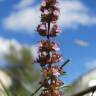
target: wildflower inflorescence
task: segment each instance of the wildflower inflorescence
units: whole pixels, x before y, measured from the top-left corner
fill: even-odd
[[[45,40],[41,40],[39,44],[39,55],[37,61],[37,63],[39,63],[42,69],[42,78],[40,82],[41,86],[44,88],[41,93],[40,96],[63,96],[62,91],[61,93],[59,89],[64,83],[59,79],[59,75],[60,76],[64,73],[63,69],[59,66],[56,65],[56,63],[60,63],[58,62],[62,61],[62,56],[58,51],[60,50],[59,45],[55,42],[56,41],[51,39],[54,38],[59,35],[59,34],[61,31],[57,23],[57,22],[60,12],[58,4],[58,0],[44,0],[41,5],[40,9],[41,13],[41,19],[40,23],[37,28],[37,32],[42,36],[47,37],[47,39]]]

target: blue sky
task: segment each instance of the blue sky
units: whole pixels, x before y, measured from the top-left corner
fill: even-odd
[[[60,26],[62,30],[62,33],[57,38],[57,42],[59,43],[63,57],[64,57],[64,59],[70,58],[71,59],[71,63],[65,67],[66,72],[67,70],[68,76],[64,79],[67,83],[71,82],[82,74],[83,74],[93,68],[96,67],[96,36],[96,31],[95,33],[96,27],[96,0],[60,0],[60,4],[61,12],[60,17],[58,23]],[[26,44],[32,46],[38,42],[41,38],[37,33],[35,30],[36,30],[36,26],[39,24],[40,16],[39,8],[41,0],[0,0],[0,59],[2,63],[4,53],[5,54],[8,53],[9,49],[8,48],[10,43],[14,43],[17,47],[21,45],[22,44]]]

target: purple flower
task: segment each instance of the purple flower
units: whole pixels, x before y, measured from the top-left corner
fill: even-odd
[[[56,10],[52,13],[56,16],[59,16],[59,12],[60,11]]]

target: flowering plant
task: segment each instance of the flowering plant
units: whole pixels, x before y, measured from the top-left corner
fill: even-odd
[[[40,82],[41,86],[44,88],[41,93],[40,96],[63,96],[63,93],[58,89],[64,84],[60,79],[59,81],[59,76],[60,76],[64,73],[66,73],[63,70],[64,63],[61,67],[56,65],[55,63],[60,63],[58,62],[62,61],[62,56],[58,51],[60,50],[59,46],[54,39],[53,41],[52,38],[54,38],[59,35],[60,31],[61,31],[57,23],[57,22],[59,15],[60,11],[58,5],[58,0],[44,0],[41,5],[40,9],[41,13],[41,21],[37,28],[37,32],[42,36],[46,36],[47,38],[47,40],[41,40],[39,46],[39,55],[37,61],[37,63],[39,63],[42,69],[42,78]]]

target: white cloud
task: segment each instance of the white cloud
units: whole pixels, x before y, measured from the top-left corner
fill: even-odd
[[[69,1],[65,0],[67,1],[61,1],[60,4],[61,13],[60,16],[59,21],[58,21],[60,25],[64,28],[77,28],[79,24],[84,26],[88,26],[94,24],[96,24],[96,16],[94,16],[90,14],[91,12],[89,11],[92,11],[88,9],[87,6],[84,5],[83,2],[82,2],[78,0],[72,0],[74,1],[68,0]],[[16,12],[16,11],[13,12],[7,17],[3,20],[3,24],[6,29],[9,29],[13,31],[16,30],[14,31],[19,31],[24,30],[29,31],[27,32],[33,31],[35,30],[37,25],[39,24],[40,18],[40,13],[39,9],[40,5],[36,5],[35,7],[30,7],[26,6],[28,7],[22,9],[22,11],[20,8],[20,10]],[[25,3],[24,6],[22,3],[18,3],[21,4],[16,6],[19,6],[23,5],[24,7]],[[28,1],[20,1],[22,2],[26,2]],[[28,2],[32,2],[30,0]],[[29,6],[29,3],[28,4]]]
[[[38,53],[39,49],[37,48],[39,48],[39,44],[35,44],[37,45],[33,45],[31,48],[31,51],[33,55],[33,59],[36,60],[38,57]]]
[[[39,46],[38,48],[39,45],[38,44],[30,46],[26,44],[22,44],[17,41],[14,39],[7,39],[0,37],[0,62],[4,60],[4,57],[5,55],[10,53],[10,45],[13,45],[16,49],[18,53],[19,51],[19,54],[22,49],[22,47],[25,47],[30,49],[32,53],[33,59],[34,60],[36,60],[38,56],[38,50]],[[20,54],[17,55],[20,56]]]
[[[85,64],[86,68],[88,69],[92,69],[96,68],[96,59],[92,59],[94,60],[91,60]]]
[[[27,8],[18,12],[14,12],[9,16],[7,16],[9,17],[5,19],[3,23],[4,23],[4,26],[8,29],[10,29],[14,31],[15,30],[19,31],[24,30],[29,32],[32,31],[36,30],[36,27],[39,22],[38,22],[40,18],[38,16],[39,13],[37,7],[34,8],[34,9],[30,7]]]
[[[21,9],[29,6],[34,3],[35,0],[20,0],[20,2],[14,6],[14,8],[19,9]]]
[[[86,41],[78,39],[74,40],[74,43],[80,46],[84,47],[88,47],[89,45],[90,44]]]
[[[18,51],[19,50],[22,48],[22,47],[20,43],[13,39],[12,40],[8,40],[1,37],[0,38],[0,59],[3,59],[3,57],[5,54],[9,54],[10,50],[9,47],[10,49],[10,45],[14,45]]]
[[[61,9],[61,14],[59,22],[62,26],[63,24],[63,27],[67,28],[72,27],[70,28],[75,28],[73,27],[77,28],[79,24],[82,25],[86,25],[86,26],[94,24],[96,24],[96,16],[91,16],[90,12],[88,11],[90,11],[82,2],[78,0],[79,1],[74,0],[76,1],[71,1],[67,0],[69,1],[62,1],[61,3],[61,7],[60,5]]]

